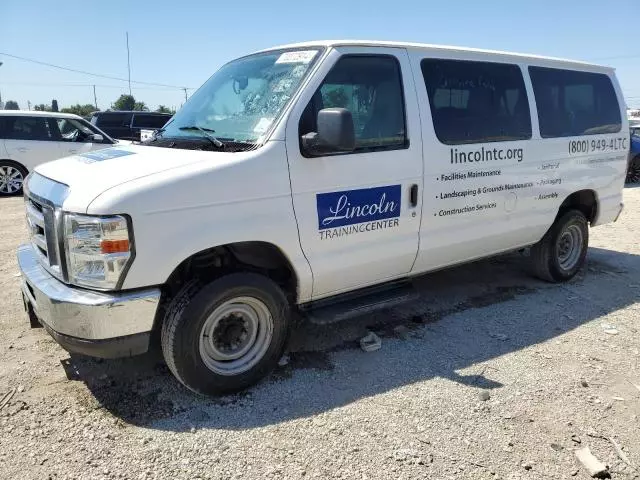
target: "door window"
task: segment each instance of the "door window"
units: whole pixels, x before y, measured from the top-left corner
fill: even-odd
[[[132,127],[138,128],[149,129],[159,129],[163,127],[168,121],[169,117],[161,115],[141,114],[134,114],[132,123]]]
[[[356,151],[386,150],[404,148],[408,146],[405,122],[405,112],[400,67],[396,58],[391,56],[369,55],[350,55],[341,57],[331,70],[305,110],[301,118],[299,129],[300,136],[316,131],[317,112],[324,108],[340,107],[349,110],[353,117],[356,139]]]
[[[32,140],[49,141],[54,140],[53,135],[46,117],[38,117],[18,116],[6,117],[2,116],[0,120],[3,123],[0,126],[0,134],[1,138],[19,140]]]
[[[92,135],[94,132],[86,125],[76,119],[57,118],[51,119],[59,130],[61,141],[70,142],[93,142]]]
[[[97,116],[96,122],[91,122],[100,127],[128,127],[131,120],[131,114],[129,113],[109,112],[111,113],[104,113]]]

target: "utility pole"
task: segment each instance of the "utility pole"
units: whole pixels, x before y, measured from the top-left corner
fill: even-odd
[[[131,83],[130,76],[131,78],[130,72],[131,74],[130,67],[130,60],[129,41],[128,32],[126,32],[126,38],[127,52],[128,72],[128,78],[129,92],[130,96],[132,96]]]
[[[30,112],[31,108],[31,103],[32,102],[28,101],[28,109]]]
[[[185,95],[185,102],[186,102],[188,98],[187,95],[187,89],[188,88],[184,87],[183,88]]]
[[[97,99],[96,92],[96,88],[94,83],[93,87],[94,101],[96,109],[97,111],[98,109]]]

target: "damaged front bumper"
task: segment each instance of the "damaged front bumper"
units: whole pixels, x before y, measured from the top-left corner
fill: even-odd
[[[18,248],[17,256],[22,278],[22,293],[25,306],[32,326],[42,325],[57,342],[68,351],[103,358],[112,358],[130,356],[143,353],[148,350],[151,334],[160,297],[160,288],[152,288],[123,292],[97,292],[69,286],[56,279],[42,267],[31,245],[26,243]]]

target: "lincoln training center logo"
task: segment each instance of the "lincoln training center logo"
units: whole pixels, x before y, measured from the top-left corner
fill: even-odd
[[[401,208],[401,185],[392,185],[379,187],[317,194],[316,198],[317,202],[318,227],[321,240],[333,239],[358,233],[371,232],[377,230],[398,227]]]

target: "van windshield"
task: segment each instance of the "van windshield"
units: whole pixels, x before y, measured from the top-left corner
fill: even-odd
[[[318,56],[318,49],[275,51],[245,57],[226,64],[211,77],[201,88],[197,90],[166,126],[162,134],[163,138],[174,137],[201,137],[201,131],[196,126],[214,134],[216,138],[224,142],[232,142],[255,143],[260,141],[292,97],[309,69]]]

